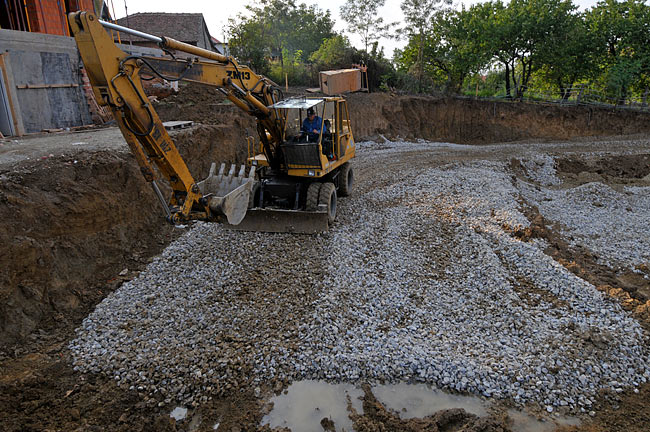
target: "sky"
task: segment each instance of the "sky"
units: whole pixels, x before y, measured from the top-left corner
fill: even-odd
[[[207,25],[211,35],[221,41],[226,38],[224,29],[229,18],[245,11],[245,5],[251,3],[251,0],[188,0],[179,2],[178,0],[106,0],[109,7],[114,6],[115,14],[118,18],[126,16],[125,5],[130,15],[139,12],[170,12],[203,13]],[[315,4],[323,10],[329,9],[335,22],[335,31],[344,33],[349,37],[352,44],[358,48],[364,48],[360,38],[348,32],[346,23],[340,17],[339,10],[346,0],[329,0],[325,1],[303,0],[297,0],[297,3]],[[384,7],[380,9],[379,15],[383,17],[385,22],[403,21],[403,15],[400,8],[401,0],[386,0]],[[403,47],[407,41],[382,39],[379,44],[385,48],[385,55],[390,58],[394,49]],[[575,4],[582,10],[590,7],[596,4],[597,0],[574,0]],[[467,0],[461,1],[455,0],[454,5],[459,9],[461,4],[468,6],[480,2],[480,0]],[[163,29],[160,35],[164,36]]]

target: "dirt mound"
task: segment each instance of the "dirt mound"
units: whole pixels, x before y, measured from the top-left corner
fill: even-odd
[[[134,269],[143,266],[148,258],[159,253],[172,238],[173,228],[165,222],[160,204],[143,178],[133,156],[125,151],[114,152],[96,151],[21,163],[17,168],[0,171],[0,257],[4,268],[0,275],[0,345],[20,340],[40,324],[46,328],[77,321],[107,294],[105,284],[124,269]],[[247,155],[243,122],[235,118],[232,125],[202,125],[172,134],[177,146],[195,178],[199,179],[207,175],[211,162],[244,163]]]
[[[142,259],[160,251],[170,239],[171,228],[161,223],[159,207],[152,194],[145,193],[148,189],[131,154],[121,153],[96,152],[78,154],[73,157],[51,158],[45,163],[24,163],[19,170],[1,173],[3,180],[0,184],[0,218],[3,226],[0,230],[0,257],[4,268],[0,278],[0,342],[8,342],[25,336],[43,320],[65,321],[78,318],[75,311],[84,311],[106,295],[96,285],[114,277],[124,268],[134,268]],[[137,201],[137,208],[127,204]]]
[[[590,160],[582,158],[572,157],[560,158],[556,159],[556,165],[558,174],[570,177],[574,174],[576,179],[582,178],[589,178],[588,174],[596,174],[606,179],[612,180],[641,179],[650,175],[650,154],[643,154],[639,155],[631,155],[609,156]]]
[[[453,98],[441,98],[422,96],[399,96],[383,93],[354,93],[347,96],[354,135],[356,140],[375,139],[379,134],[391,138],[424,139],[436,141],[471,144],[481,144],[529,139],[565,139],[588,136],[637,134],[650,131],[650,114],[589,107],[564,107],[514,102],[500,102]],[[228,124],[238,118],[243,127],[249,130],[249,135],[256,136],[255,121],[225,99],[215,88],[188,82],[180,87],[178,94],[157,102],[154,106],[163,120],[191,120],[207,124]]]
[[[152,409],[143,402],[137,393],[120,390],[115,384],[100,377],[89,377],[80,381],[78,375],[67,365],[67,361],[62,359],[51,363],[34,358],[30,365],[30,374],[16,383],[0,383],[0,404],[3,408],[3,414],[0,418],[4,431],[88,430],[157,431],[164,432],[177,430],[173,421],[166,412],[152,413]]]
[[[409,139],[419,138],[436,141],[470,144],[481,144],[533,139],[567,139],[586,136],[635,134],[650,131],[650,115],[589,107],[562,107],[513,102],[499,102],[464,99],[406,96],[400,97],[382,93],[367,94],[357,93],[348,96],[353,129],[357,140],[382,134],[389,138],[400,136]]]
[[[173,95],[154,103],[154,107],[159,116],[163,121],[182,120],[191,120],[202,123],[209,124],[228,124],[228,121],[235,115],[242,118],[251,118],[233,105],[219,92],[214,88],[208,86],[191,83],[184,83],[179,86],[179,92]]]

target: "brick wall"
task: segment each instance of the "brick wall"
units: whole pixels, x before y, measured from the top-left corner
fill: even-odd
[[[98,104],[87,74],[85,68],[81,68],[82,84],[84,93],[92,119],[95,124],[104,124],[112,119],[112,115],[109,109]]]
[[[80,10],[94,11],[93,0],[26,0],[27,10],[29,17],[31,31],[64,36],[71,36],[69,30],[67,20],[67,13],[70,12]]]

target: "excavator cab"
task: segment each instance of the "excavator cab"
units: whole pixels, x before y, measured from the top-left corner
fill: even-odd
[[[251,203],[245,219],[233,229],[312,233],[326,230],[336,217],[336,203],[339,196],[350,195],[353,181],[353,173],[349,162],[355,155],[355,145],[351,130],[346,100],[342,97],[300,97],[279,101],[267,107],[275,112],[278,118],[284,118],[283,138],[279,147],[282,163],[279,170],[274,170],[263,152],[263,142],[258,143],[257,154],[249,155],[248,163],[258,170],[259,181],[253,187]],[[310,124],[310,130],[305,130],[305,119],[312,109],[319,122]]]
[[[281,111],[280,115],[286,118],[284,134],[285,138],[281,147],[285,165],[289,175],[299,177],[320,177],[339,167],[342,159],[348,160],[354,156],[354,141],[350,127],[350,123],[346,100],[342,97],[309,98],[305,97],[284,100],[276,103],[268,108]],[[305,130],[305,122],[312,110],[318,122],[316,129]],[[258,156],[249,157],[249,164],[254,165],[267,165],[263,159]],[[310,128],[314,126],[311,122]]]

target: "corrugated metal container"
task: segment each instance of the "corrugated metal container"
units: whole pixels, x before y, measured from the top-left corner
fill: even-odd
[[[341,69],[343,70],[321,71],[319,75],[320,79],[320,87],[322,92],[327,95],[333,95],[350,92],[359,91],[361,88],[361,71],[358,69]]]

